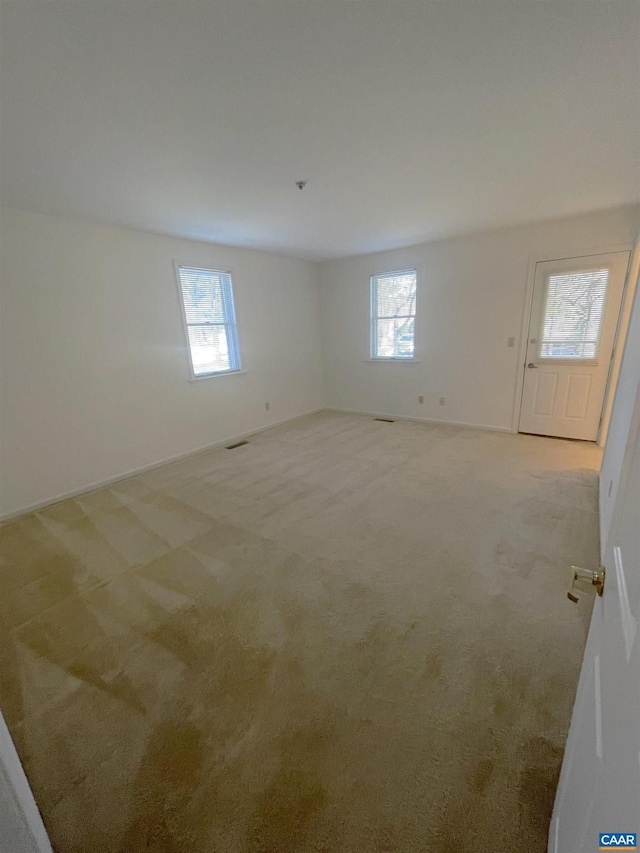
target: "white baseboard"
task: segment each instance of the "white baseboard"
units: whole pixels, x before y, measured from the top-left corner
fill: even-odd
[[[59,502],[86,494],[97,489],[104,488],[132,477],[203,452],[217,449],[229,444],[321,411],[330,411],[374,417],[380,417],[468,428],[489,431],[494,431],[512,433],[511,429],[500,426],[400,415],[394,413],[376,412],[328,406],[323,406],[241,433],[233,435],[209,444],[178,454],[167,457],[157,461],[122,473],[110,478],[90,483],[80,488],[61,493],[39,502],[25,506],[0,515],[0,523],[13,519],[25,514],[39,510]]]
[[[403,420],[442,425],[445,426],[453,426],[486,431],[491,431],[509,433],[515,432],[511,428],[493,425],[471,423],[431,418],[425,418],[414,416],[401,415],[393,413],[378,412],[350,409],[331,406],[325,406],[323,410],[374,417],[389,418],[397,420]]]
[[[56,495],[40,502],[24,506],[18,509],[0,515],[0,523],[4,522],[28,513],[36,511],[68,499],[80,496],[99,489],[104,488],[135,476],[206,451],[218,449],[235,442],[324,410],[326,407],[320,407],[238,434],[233,435],[209,444],[178,454],[157,461],[122,473],[110,478],[93,482],[77,489]]]

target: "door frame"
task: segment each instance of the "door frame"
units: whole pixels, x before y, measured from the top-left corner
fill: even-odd
[[[633,257],[634,243],[622,243],[581,250],[553,251],[529,257],[525,290],[523,298],[523,304],[517,369],[515,383],[511,429],[511,433],[518,433],[525,377],[526,356],[532,310],[536,268],[539,263],[552,262],[619,252],[630,252],[625,275],[621,303],[617,321],[612,354],[617,354],[620,350],[620,339],[621,323],[628,294],[629,273]],[[613,361],[612,357],[609,368],[602,408],[603,413],[615,388],[611,388],[611,380]],[[600,443],[602,424],[601,418],[596,443]]]
[[[52,847],[37,804],[32,793],[28,780],[5,721],[0,711],[0,793],[5,807],[15,809],[26,834],[30,849],[35,853],[53,853]]]

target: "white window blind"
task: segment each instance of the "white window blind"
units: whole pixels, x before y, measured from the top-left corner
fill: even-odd
[[[371,358],[414,359],[414,350],[417,274],[415,270],[406,270],[371,276]]]
[[[227,272],[180,266],[178,272],[193,375],[197,377],[240,370],[240,358],[238,344],[231,275]]]
[[[608,268],[564,274],[550,275],[548,280],[545,307],[539,345],[539,358],[544,359],[596,359],[604,311],[609,272]]]

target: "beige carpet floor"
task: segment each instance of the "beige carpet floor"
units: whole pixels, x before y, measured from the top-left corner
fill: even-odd
[[[569,564],[598,565],[597,479],[600,451],[590,444],[407,422],[381,423],[362,416],[323,412],[255,436],[245,447],[207,452],[19,519],[0,527],[0,701],[57,852],[64,853],[411,853],[428,850],[443,853],[545,853],[547,829],[580,667],[590,603],[571,604],[564,593]]]

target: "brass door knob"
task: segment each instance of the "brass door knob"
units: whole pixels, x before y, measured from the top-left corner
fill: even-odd
[[[578,603],[579,599],[574,593],[575,584],[581,584],[594,586],[598,595],[602,597],[606,578],[606,573],[605,568],[601,566],[597,571],[586,570],[575,566],[571,566],[571,586],[566,596],[573,602]]]

